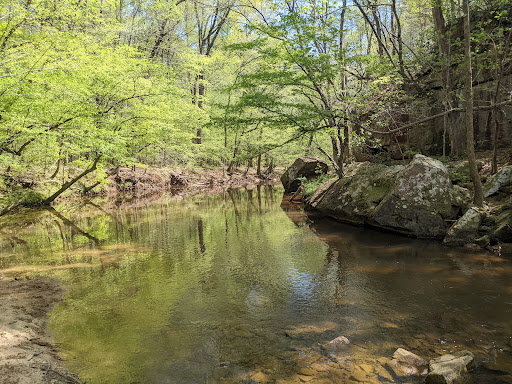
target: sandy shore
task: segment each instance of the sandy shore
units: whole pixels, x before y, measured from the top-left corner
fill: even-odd
[[[57,302],[62,298],[63,290],[59,285],[58,281],[45,278],[39,278],[31,280],[0,280],[0,384],[73,383],[80,383],[77,377],[68,372],[63,366],[57,354],[55,347],[51,345],[51,336],[47,330],[48,318],[48,313]]]

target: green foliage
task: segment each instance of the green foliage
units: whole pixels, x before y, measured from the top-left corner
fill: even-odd
[[[0,185],[4,189],[17,188],[28,183],[38,193],[49,196],[67,182],[84,173],[77,185],[82,189],[104,180],[117,166],[141,165],[211,167],[248,162],[262,156],[266,165],[286,166],[298,155],[320,153],[317,148],[332,148],[335,162],[340,159],[333,141],[356,148],[373,140],[364,129],[386,130],[397,125],[397,117],[414,115],[421,105],[412,98],[414,93],[424,96],[419,74],[442,63],[443,57],[437,61],[434,47],[437,36],[432,26],[431,4],[415,0],[396,2],[402,35],[398,38],[397,23],[389,20],[389,4],[378,4],[374,9],[365,0],[361,9],[335,1],[290,3],[282,0],[262,1],[240,10],[232,1],[208,1],[187,6],[188,2],[91,0],[86,2],[33,0],[29,2],[0,0],[0,171],[16,182],[11,185]],[[473,37],[479,70],[497,76],[510,59],[510,25],[508,0],[473,1],[474,11],[482,16],[474,29]],[[453,36],[453,63],[461,63],[460,40]],[[383,52],[372,29],[381,26],[387,52]],[[443,1],[443,8],[450,19],[455,20],[454,10]],[[199,129],[203,132],[201,146],[193,143]],[[371,17],[366,20],[361,11],[366,10]],[[459,27],[452,21],[450,25],[454,31]]]
[[[37,192],[27,188],[21,188],[19,189],[10,189],[8,193],[4,195],[0,198],[0,204],[5,206],[9,206],[17,203],[23,201],[25,206],[36,206],[41,205],[44,199],[43,195]]]
[[[318,175],[314,177],[309,179],[305,177],[301,177],[299,178],[301,185],[305,188],[303,193],[304,197],[308,197],[313,195],[320,186],[333,179],[333,177],[327,173],[323,173],[321,169],[317,169],[315,173]]]

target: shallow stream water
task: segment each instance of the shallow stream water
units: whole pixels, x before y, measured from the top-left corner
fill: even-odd
[[[104,199],[61,205],[49,210],[29,211],[3,220],[0,229],[0,273],[5,276],[49,275],[60,279],[66,291],[63,301],[52,310],[50,326],[65,365],[88,383],[359,383],[423,383],[424,377],[397,378],[385,364],[399,346],[428,359],[453,351],[471,350],[477,358],[469,383],[512,383],[512,261],[491,254],[445,247],[435,242],[417,240],[344,225],[303,213],[302,207],[282,202],[283,190],[269,185],[251,188],[184,198],[169,195],[156,201],[137,200],[133,203]],[[351,343],[335,352],[324,350],[321,345],[343,334]]]

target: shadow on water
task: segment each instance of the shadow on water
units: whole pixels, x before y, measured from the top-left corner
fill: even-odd
[[[510,286],[512,282],[512,266],[510,261],[489,253],[471,251],[461,248],[447,248],[436,242],[412,239],[365,228],[345,225],[317,215],[304,213],[301,204],[290,204],[285,197],[281,206],[291,220],[298,226],[307,225],[328,247],[322,277],[326,281],[335,281],[331,302],[341,306],[350,305],[343,333],[349,336],[354,344],[365,345],[372,354],[390,357],[399,346],[427,358],[432,358],[443,354],[468,349],[476,354],[476,366],[467,382],[476,383],[512,383],[512,299]],[[378,367],[380,361],[377,357],[372,365]],[[380,376],[375,369],[372,374]]]
[[[511,375],[512,323],[512,263],[497,256],[444,247],[438,244],[345,225],[304,213],[302,206],[282,200],[282,189],[261,185],[253,188],[227,190],[185,198],[175,193],[155,201],[112,201],[101,199],[59,206],[52,210],[29,212],[2,225],[0,232],[0,272],[7,276],[42,274],[60,277],[67,295],[52,313],[51,326],[63,357],[70,368],[89,383],[201,383],[396,382],[421,383],[422,377],[396,378],[385,364],[399,346],[429,359],[448,352],[469,349],[477,355],[477,367],[472,380],[476,383],[506,382]],[[333,351],[321,345],[343,334],[351,343]]]

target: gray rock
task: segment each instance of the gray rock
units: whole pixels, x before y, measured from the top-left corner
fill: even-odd
[[[495,228],[490,236],[496,241],[506,243],[512,243],[512,209],[506,209],[498,215],[496,219],[496,223]]]
[[[451,183],[447,170],[441,162],[421,155],[416,155],[413,161],[407,166],[386,166],[381,164],[363,163],[349,168],[348,176],[331,184],[327,189],[323,188],[309,200],[308,206],[341,221],[359,224],[367,224],[377,227],[425,238],[443,237],[448,229],[446,220],[455,219],[460,209],[465,205],[462,191]]]
[[[459,208],[463,204],[462,199],[452,184],[446,168],[440,161],[421,155],[416,155],[412,162],[401,173],[393,190],[381,203],[371,219],[379,226],[396,229],[420,237],[441,237],[445,234],[448,226],[444,220],[455,217]]]
[[[460,382],[463,380],[464,376],[472,362],[473,362],[474,356],[470,351],[463,351],[455,354],[446,354],[430,361],[429,366],[429,373],[426,378],[426,384],[450,384]]]
[[[309,206],[326,214],[342,221],[358,224],[364,224],[375,211],[378,205],[393,188],[396,182],[397,175],[405,168],[402,166],[394,166],[390,167],[380,164],[367,162],[363,163],[357,163],[347,168],[347,176],[330,184],[326,191],[323,185],[317,191],[308,201]]]
[[[285,189],[285,193],[295,192],[301,184],[299,178],[305,177],[308,180],[320,175],[327,173],[328,167],[327,163],[323,159],[315,157],[300,157],[285,171],[281,177],[281,181]]]
[[[497,193],[504,187],[512,185],[512,165],[504,167],[497,173],[488,179],[483,188],[484,196],[489,197]]]
[[[387,363],[387,364],[398,377],[404,377],[421,374],[428,366],[428,362],[417,355],[402,348],[398,348],[393,355],[393,359]]]
[[[480,237],[478,231],[483,218],[484,214],[479,211],[477,207],[472,207],[448,229],[446,236],[443,241],[444,244],[449,245],[461,245],[472,242]]]

